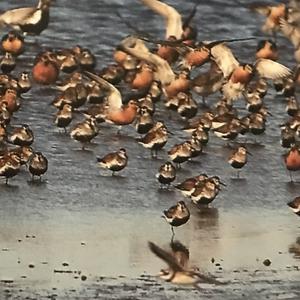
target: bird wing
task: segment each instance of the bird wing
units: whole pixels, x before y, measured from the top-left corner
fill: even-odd
[[[295,48],[298,48],[300,43],[300,29],[292,24],[287,22],[284,18],[280,18],[280,28],[285,37],[287,37],[292,43]]]
[[[193,9],[188,16],[184,19],[182,27],[183,29],[188,26],[189,26],[197,11],[197,6],[198,8],[199,3],[198,3],[194,5]]]
[[[101,158],[97,158],[98,163],[99,162],[106,163],[111,161],[115,159],[116,158],[116,154],[114,151],[113,153],[109,153],[105,155],[105,156]]]
[[[166,22],[166,39],[170,37],[170,36],[174,36],[178,39],[180,39],[182,35],[183,30],[182,27],[182,20],[181,16],[177,11],[176,9],[168,5],[167,4],[157,0],[141,0],[143,3],[155,12],[165,18]]]
[[[230,48],[224,44],[219,44],[211,48],[211,56],[223,73],[225,78],[228,78],[230,75],[234,70],[236,68],[240,65],[238,61],[234,56]]]
[[[122,41],[120,46],[122,50],[131,55],[150,64],[155,66],[154,79],[160,81],[162,85],[167,85],[171,83],[175,79],[175,75],[172,69],[166,60],[150,52],[148,48],[145,45],[143,41],[134,37],[130,36]]]
[[[101,77],[93,73],[86,71],[84,71],[84,74],[88,77],[94,80],[98,83],[102,85],[110,91],[110,92],[107,98],[108,100],[109,110],[120,109],[122,106],[122,97],[120,91],[113,85]]]
[[[28,18],[30,18],[36,14],[34,13],[41,13],[41,10],[40,10],[35,7],[26,7],[24,8],[18,8],[6,11],[1,15],[0,16],[0,21],[6,23],[4,24],[13,25],[23,25],[27,23]]]
[[[148,244],[149,247],[152,252],[157,256],[166,262],[169,266],[174,272],[181,271],[185,270],[183,269],[172,255],[158,246],[152,242],[149,241]]]
[[[179,265],[180,265],[184,268],[187,268],[189,260],[189,251],[181,242],[177,241],[172,241],[170,244],[173,254]]]
[[[265,59],[261,58],[257,60],[255,64],[255,68],[258,73],[261,77],[274,80],[278,79],[285,78],[292,75],[292,71],[290,69],[283,65],[279,63],[269,59]]]
[[[266,5],[262,3],[253,3],[248,6],[249,9],[258,13],[262,15],[267,16],[269,15],[271,11],[271,7],[268,5]]]

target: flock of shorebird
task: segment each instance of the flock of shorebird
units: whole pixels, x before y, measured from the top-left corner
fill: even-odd
[[[135,140],[144,147],[150,149],[152,158],[156,158],[159,152],[167,143],[170,132],[164,121],[156,119],[155,106],[160,101],[166,110],[173,110],[186,125],[183,129],[189,136],[187,140],[173,146],[167,151],[168,159],[159,169],[156,177],[161,186],[169,188],[176,178],[176,173],[183,163],[190,161],[202,153],[203,149],[209,141],[209,132],[228,142],[235,141],[239,135],[259,135],[264,133],[269,112],[263,102],[269,86],[273,87],[287,99],[286,113],[291,117],[286,123],[281,125],[281,146],[288,149],[284,159],[287,170],[291,172],[300,170],[300,148],[298,141],[300,134],[300,111],[295,90],[300,81],[298,64],[300,63],[300,1],[292,0],[287,3],[279,3],[272,5],[255,4],[248,6],[251,10],[262,14],[266,21],[261,29],[272,38],[259,41],[253,63],[240,63],[228,45],[234,42],[243,42],[254,37],[213,41],[198,41],[194,18],[197,6],[192,9],[190,15],[185,18],[172,6],[157,0],[140,0],[139,2],[164,18],[166,25],[165,39],[158,39],[138,29],[119,14],[120,19],[135,33],[122,40],[113,53],[114,62],[101,70],[96,72],[96,59],[91,50],[78,46],[65,49],[46,50],[36,55],[31,72],[23,72],[18,79],[11,75],[18,58],[26,49],[25,35],[38,35],[48,27],[51,0],[40,0],[37,6],[9,10],[0,15],[0,26],[11,29],[2,37],[1,46],[3,54],[0,65],[3,74],[0,74],[0,140],[1,146],[0,175],[7,180],[18,174],[22,165],[26,165],[32,176],[41,176],[47,171],[48,163],[46,156],[32,148],[34,134],[28,125],[13,127],[11,123],[22,102],[20,96],[30,90],[32,84],[53,85],[61,92],[51,103],[57,108],[54,123],[73,139],[81,144],[83,149],[97,136],[102,122],[117,125],[119,130],[124,126],[134,124],[137,133],[142,136]],[[171,253],[149,241],[149,249],[168,264],[169,268],[161,271],[160,276],[168,282],[197,284],[203,281],[217,284],[221,283],[187,266],[188,250],[177,241],[173,241],[175,227],[185,224],[190,219],[190,213],[184,201],[179,202],[163,212],[164,217],[171,226],[172,232]],[[209,176],[203,173],[185,180],[172,186],[197,205],[209,205],[217,196],[223,183],[218,176]],[[295,49],[296,68],[292,70],[277,61],[279,57],[276,42],[278,32],[290,40]],[[97,159],[99,166],[111,170],[113,175],[128,166],[128,158],[125,147]],[[227,162],[239,172],[246,165],[249,152],[245,144],[237,143]],[[241,116],[235,104],[240,98],[244,98],[247,115]],[[300,196],[287,204],[300,216]],[[206,98],[218,92],[220,97],[213,107],[207,105]],[[85,119],[68,129],[74,118],[74,114],[81,114]],[[118,87],[119,83],[126,85],[127,95],[122,89],[123,97]],[[205,64],[209,66],[204,72],[199,73],[199,68]],[[198,103],[194,97],[202,97],[202,103]],[[63,72],[65,76],[63,81],[58,79]]]

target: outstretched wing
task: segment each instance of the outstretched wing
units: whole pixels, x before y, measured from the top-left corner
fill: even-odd
[[[211,48],[211,56],[223,73],[225,78],[228,78],[234,70],[236,68],[240,65],[238,61],[234,56],[230,48],[224,44],[219,44]]]
[[[183,271],[183,269],[172,255],[158,246],[152,242],[149,241],[148,244],[149,247],[152,252],[157,256],[166,262],[169,266],[174,272],[181,271]]]
[[[86,71],[84,71],[84,74],[88,77],[94,80],[98,83],[106,87],[110,92],[108,98],[109,109],[120,109],[122,106],[122,97],[120,91],[113,85],[101,77],[93,73]]]
[[[150,52],[148,48],[144,45],[143,41],[134,37],[130,36],[128,38],[124,39],[119,47],[124,51],[129,54],[141,60],[145,61],[150,64],[155,66],[154,76],[156,80],[160,81],[163,86],[171,83],[175,78],[175,74],[170,66],[167,61],[157,55]]]
[[[280,18],[280,28],[285,37],[287,37],[292,43],[295,48],[298,48],[300,44],[300,31],[299,27],[295,26],[294,25],[287,22],[284,18]]]
[[[265,59],[261,58],[256,61],[255,66],[256,71],[257,71],[260,76],[260,77],[275,80],[277,79],[286,78],[292,75],[292,71],[290,69],[283,65],[279,63],[269,59]]]
[[[170,36],[174,36],[178,39],[180,39],[182,35],[183,30],[182,27],[182,20],[181,16],[177,11],[176,9],[168,5],[167,4],[157,0],[141,0],[142,2],[155,12],[165,18],[167,24],[166,25],[166,38],[167,40]]]
[[[189,257],[189,251],[181,242],[177,241],[172,241],[170,244],[171,250],[172,248],[173,255],[177,261],[179,265],[186,269],[188,267]]]
[[[38,12],[42,12],[35,7],[27,7],[23,8],[18,8],[7,11],[0,15],[0,22],[2,22],[8,25],[22,25],[26,24],[28,19],[34,17],[34,15],[40,13]]]

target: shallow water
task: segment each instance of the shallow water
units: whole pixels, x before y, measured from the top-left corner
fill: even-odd
[[[24,95],[23,105],[13,120],[12,125],[29,123],[35,134],[34,148],[44,153],[49,161],[49,170],[41,183],[32,183],[28,174],[25,170],[10,181],[10,185],[0,184],[0,293],[7,298],[19,299],[48,297],[66,299],[84,298],[115,299],[196,299],[242,299],[299,299],[300,241],[299,219],[287,208],[286,203],[299,195],[300,183],[291,184],[282,161],[283,150],[280,145],[280,124],[287,119],[284,100],[271,90],[266,97],[266,103],[273,115],[268,120],[266,133],[256,139],[260,144],[250,144],[249,149],[253,155],[241,173],[241,179],[235,179],[235,171],[226,163],[230,149],[224,147],[224,143],[211,134],[210,141],[203,154],[193,162],[186,163],[178,173],[176,182],[202,172],[219,176],[228,186],[222,189],[210,209],[200,210],[190,204],[191,218],[186,225],[176,229],[176,237],[189,249],[191,263],[207,273],[211,273],[229,284],[219,287],[204,285],[202,291],[164,283],[153,277],[165,265],[148,250],[147,241],[152,241],[167,249],[171,236],[170,228],[160,216],[163,210],[184,199],[178,192],[160,190],[155,175],[159,167],[167,158],[167,149],[187,137],[180,130],[184,123],[174,114],[171,119],[166,118],[165,109],[161,103],[157,107],[157,119],[164,119],[169,129],[174,133],[157,160],[151,159],[148,151],[134,141],[136,134],[133,127],[122,129],[121,135],[117,135],[117,127],[102,124],[100,133],[86,151],[79,150],[80,146],[67,135],[59,133],[53,122],[55,109],[49,105],[57,93],[54,89],[37,86]],[[163,37],[163,22],[136,1],[62,1],[56,1],[51,10],[51,21],[48,29],[37,38],[38,44],[32,39],[25,52],[19,59],[19,66],[15,73],[31,69],[34,55],[46,47],[61,48],[78,44],[90,48],[97,57],[97,70],[112,62],[112,50],[119,41],[131,32],[114,13],[117,9],[128,19],[156,36]],[[262,37],[257,24],[262,24],[262,18],[249,12],[244,6],[249,1],[229,1],[224,8],[224,1],[214,1],[200,3],[196,19],[199,30],[199,39],[216,39],[220,38],[253,36]],[[97,167],[95,158],[121,147],[127,148],[129,158],[128,167],[121,172],[119,176],[111,177],[110,173]],[[257,41],[252,41],[233,45],[234,53],[243,61],[253,57]],[[281,61],[293,68],[292,46],[280,37]],[[180,1],[167,1],[186,15],[192,8],[194,1],[181,8]],[[18,0],[0,2],[0,11],[20,5]],[[267,258],[272,261],[268,268],[262,263]],[[82,118],[77,114],[74,124]],[[30,1],[23,1],[25,5],[31,5]]]

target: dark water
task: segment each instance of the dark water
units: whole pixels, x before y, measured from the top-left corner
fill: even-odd
[[[210,175],[217,175],[228,184],[219,194],[211,209],[203,212],[189,204],[192,215],[189,222],[176,230],[176,237],[190,250],[191,264],[230,283],[223,287],[205,286],[202,291],[171,285],[152,277],[163,267],[163,263],[150,252],[147,246],[148,239],[166,248],[170,240],[170,228],[160,216],[162,211],[184,198],[175,191],[160,191],[155,176],[158,168],[167,158],[167,150],[174,144],[182,141],[187,137],[180,130],[183,124],[176,115],[167,120],[163,104],[158,105],[157,118],[164,119],[168,127],[174,134],[157,160],[151,159],[148,151],[134,141],[136,134],[133,127],[122,129],[121,136],[117,135],[117,127],[102,124],[99,135],[89,147],[89,151],[79,151],[79,145],[68,136],[60,133],[53,123],[55,109],[49,105],[57,93],[56,89],[35,86],[25,97],[22,107],[11,124],[29,123],[35,133],[34,149],[44,152],[49,161],[49,170],[41,184],[31,183],[29,174],[25,171],[11,180],[10,186],[0,183],[0,292],[4,297],[17,299],[50,297],[64,299],[90,298],[113,299],[222,299],[299,299],[300,243],[296,240],[300,236],[299,221],[286,206],[286,202],[299,195],[300,183],[291,184],[283,164],[279,125],[286,119],[284,100],[272,90],[266,97],[266,103],[273,115],[268,120],[266,133],[256,139],[261,145],[253,145],[249,148],[253,155],[241,174],[241,180],[234,179],[235,173],[227,162],[229,151],[220,140],[212,136],[204,154],[192,162],[186,163],[178,173],[176,182],[204,171]],[[56,2],[51,9],[51,23],[38,39],[38,46],[31,38],[25,53],[19,57],[19,66],[15,73],[31,69],[34,55],[46,47],[59,48],[73,46],[77,44],[90,48],[97,58],[97,70],[112,62],[112,51],[119,41],[131,32],[114,13],[117,9],[130,21],[160,38],[164,36],[163,21],[136,1],[70,1],[62,0]],[[260,17],[249,12],[244,6],[249,1],[226,1],[200,1],[195,21],[199,29],[199,39],[212,39],[252,36],[262,37],[258,26],[263,22]],[[128,167],[117,176],[112,178],[109,173],[96,167],[96,157],[121,148],[127,148],[129,159]],[[251,62],[254,58],[256,40],[245,43],[233,45],[234,52],[241,61]],[[292,47],[285,39],[279,38],[281,61],[290,67],[294,67]],[[167,1],[184,14],[188,14],[197,1]],[[1,1],[0,11],[21,5],[19,1]],[[267,257],[272,263],[268,268],[262,264]],[[31,5],[31,1],[22,1],[22,5]],[[73,124],[83,118],[78,114]],[[54,271],[70,271],[73,273],[59,273]],[[82,275],[87,276],[87,280],[81,280]],[[211,258],[215,258],[215,263],[211,264]]]

